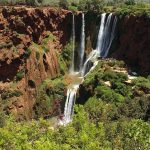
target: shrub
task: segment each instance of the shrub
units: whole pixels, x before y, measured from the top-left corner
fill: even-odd
[[[118,109],[118,115],[119,113],[121,118],[124,117],[139,119],[143,119],[147,120],[149,116],[148,117],[148,112],[150,109],[150,98],[149,98],[145,96],[141,96],[143,97],[138,97],[130,99],[125,100],[125,104],[124,102]]]
[[[125,3],[127,5],[135,5],[135,0],[126,0]]]
[[[130,149],[134,148],[139,149],[139,148],[142,149],[148,150],[149,148],[149,143],[148,141],[150,133],[150,127],[148,122],[144,122],[141,120],[135,120],[135,119],[131,121],[125,128],[124,135],[125,139],[124,147],[128,147]],[[127,145],[125,145],[126,142]]]
[[[114,89],[114,91],[124,96],[129,97],[132,95],[131,90],[131,88],[120,82],[114,82],[112,85],[112,89]]]
[[[80,0],[79,3],[79,7],[77,7],[81,10],[92,11],[97,11],[97,12],[101,11],[105,3],[104,0]]]
[[[69,68],[71,63],[72,51],[72,41],[71,41],[66,45],[61,53],[57,53],[59,63],[60,67],[60,71],[61,75],[64,75]]]
[[[107,102],[108,103],[115,103],[117,106],[120,102],[121,104],[124,100],[124,97],[121,95],[112,90],[108,87],[104,86],[98,86],[95,90],[96,96],[97,98],[101,98],[102,100]]]
[[[21,80],[24,76],[24,71],[22,70],[20,71],[16,74],[16,78],[17,80]]]
[[[132,82],[135,87],[133,88],[136,89],[141,90],[145,92],[147,95],[150,91],[150,80],[147,79],[143,77],[139,77],[135,79],[132,81]]]
[[[106,70],[103,75],[102,79],[106,81],[117,82],[115,81],[122,82],[123,82],[127,80],[128,78],[126,74],[119,72],[115,72],[110,70]]]
[[[35,5],[35,0],[26,0],[26,4],[29,5]]]
[[[62,58],[65,62],[67,65],[68,68],[70,64],[71,64],[72,54],[73,43],[71,40],[64,48],[61,54]]]
[[[46,149],[46,147],[50,147],[51,150],[55,149],[59,150],[66,149],[79,149],[96,150],[105,149],[103,150],[110,149],[122,149],[126,150],[137,149],[149,150],[149,142],[150,126],[149,122],[145,122],[141,120],[135,119],[127,120],[123,120],[111,122],[101,122],[95,123],[90,121],[88,117],[88,113],[85,111],[83,106],[76,106],[75,109],[76,113],[74,116],[73,122],[66,126],[57,127],[55,130],[51,130],[50,124],[51,120],[47,120],[40,119],[37,121],[33,120],[29,122],[16,122],[12,119],[7,117],[6,123],[4,127],[0,129],[0,140],[1,138],[0,147],[2,149]]]
[[[59,2],[59,6],[65,9],[67,9],[69,4],[67,0],[60,0]]]
[[[39,87],[37,93],[36,102],[34,106],[35,116],[36,118],[45,116],[50,115],[54,115],[52,114],[55,108],[58,109],[59,109],[57,105],[56,107],[54,104],[55,101],[62,101],[64,98],[65,97],[64,92],[65,82],[64,84],[63,79],[64,78],[60,77],[55,79],[50,79],[44,80],[40,86]]]
[[[31,49],[29,48],[25,48],[24,58],[28,58],[29,57],[31,53]]]
[[[43,1],[44,0],[25,0],[27,5],[35,6],[39,6]]]
[[[18,97],[22,95],[22,93],[20,91],[16,90],[12,91],[6,91],[2,93],[1,92],[1,96],[2,100],[5,100],[12,97]]]
[[[100,99],[94,98],[96,97],[91,97],[91,99],[90,97],[86,103],[85,103],[84,107],[86,112],[87,112],[90,119],[90,120],[98,123],[100,121],[108,121],[114,118],[115,117],[116,109],[117,111],[116,106],[112,105],[113,104],[108,104]]]
[[[75,6],[69,6],[68,9],[74,12],[78,11],[78,8]]]
[[[5,114],[1,112],[0,113],[0,128],[4,127],[5,125]]]
[[[95,70],[90,71],[90,73],[86,75],[84,82],[83,81],[84,86],[88,86],[91,85],[96,87],[97,85],[101,83],[101,80],[103,76],[103,72],[102,67],[101,67],[103,63],[101,62],[99,62],[95,68],[93,69]]]
[[[40,58],[40,52],[36,51],[36,59],[39,60]]]
[[[66,71],[67,71],[67,67],[68,67],[66,64],[66,63],[62,57],[61,54],[56,54],[58,55],[58,59],[60,68],[60,73],[61,75],[65,75]]]
[[[103,75],[102,79],[106,81],[109,81],[117,79],[117,76],[115,72],[110,70],[106,71],[105,71]]]

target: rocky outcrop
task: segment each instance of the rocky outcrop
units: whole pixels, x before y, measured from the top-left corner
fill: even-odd
[[[33,118],[34,116],[33,107],[37,97],[37,91],[40,84],[47,78],[54,78],[60,75],[58,53],[60,52],[70,38],[71,34],[72,19],[72,15],[70,11],[53,9],[51,8],[38,8],[12,7],[8,7],[1,9],[0,18],[0,103],[2,103],[0,108],[7,113],[13,113],[18,120]]]
[[[112,56],[118,59],[124,60],[128,66],[135,70],[136,71],[140,74],[145,75],[149,75],[150,73],[150,29],[150,18],[148,18],[144,16],[126,16],[120,19],[119,18],[118,27],[118,38],[117,43],[118,43],[115,51]]]

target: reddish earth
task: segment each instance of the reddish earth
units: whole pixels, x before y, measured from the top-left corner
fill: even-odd
[[[60,74],[58,60],[56,50],[61,51],[63,47],[70,38],[71,29],[72,21],[72,15],[70,11],[62,10],[58,10],[49,8],[45,8],[41,9],[20,7],[16,8],[7,7],[0,10],[0,92],[2,99],[2,103],[6,103],[2,107],[3,110],[8,113],[12,113],[20,120],[24,119],[28,119],[33,117],[33,106],[35,102],[37,89],[41,82],[47,78],[54,78]],[[47,35],[52,35],[56,36],[56,39],[52,39],[48,41],[47,46],[49,51],[46,53],[40,53],[37,61],[37,47],[33,46],[33,42],[39,45],[43,43],[43,39],[49,36]],[[21,79],[17,79],[17,74],[22,73]],[[19,96],[15,95],[21,93]],[[3,99],[7,100],[7,102],[5,101]]]

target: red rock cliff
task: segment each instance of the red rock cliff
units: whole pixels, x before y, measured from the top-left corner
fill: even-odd
[[[3,105],[2,109],[8,113],[12,112],[18,119],[31,118],[33,117],[33,107],[36,97],[36,90],[43,80],[49,77],[52,78],[58,76],[60,73],[59,68],[59,64],[56,50],[59,52],[69,39],[71,31],[71,12],[63,10],[59,10],[48,8],[26,8],[22,7],[10,8],[0,8],[0,96],[1,94],[0,101]]]

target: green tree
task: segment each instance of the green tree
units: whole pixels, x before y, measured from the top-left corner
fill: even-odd
[[[67,9],[69,5],[68,0],[60,0],[59,2],[59,6],[65,9]]]
[[[126,0],[125,3],[127,5],[135,5],[135,0]]]

